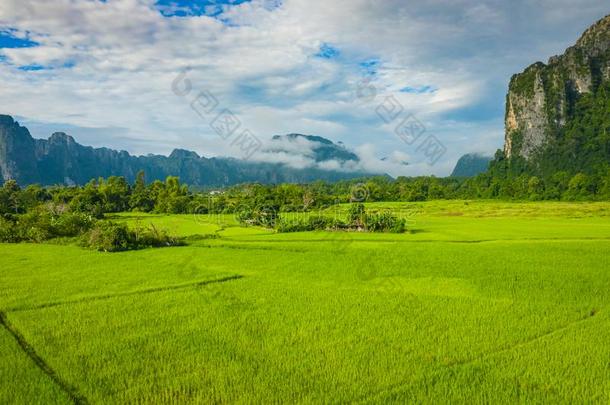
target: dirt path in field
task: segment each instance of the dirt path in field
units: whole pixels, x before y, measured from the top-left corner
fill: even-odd
[[[585,316],[563,325],[552,330],[538,335],[524,341],[505,347],[500,348],[489,352],[484,353],[469,359],[465,359],[446,366],[438,373],[464,366],[515,350],[524,347],[560,333],[573,327],[590,320],[599,314],[600,310],[594,309]],[[414,381],[404,383],[397,383],[370,395],[354,399],[353,403],[358,403],[383,402],[388,395],[394,394],[398,394],[404,389],[422,382],[422,378]]]
[[[80,405],[89,403],[86,397],[79,392],[77,388],[66,381],[38,354],[34,348],[8,319],[7,314],[11,312],[16,312],[36,310],[57,306],[104,300],[120,297],[152,293],[166,291],[185,289],[226,282],[243,278],[243,275],[233,275],[216,279],[201,281],[185,284],[176,285],[152,288],[134,291],[112,294],[98,295],[70,301],[53,302],[27,307],[20,307],[8,309],[0,312],[0,327],[4,328],[15,340],[24,353],[31,359],[38,368],[63,390],[74,404]]]
[[[243,275],[233,275],[217,279],[207,280],[183,284],[159,287],[111,294],[97,295],[74,300],[51,302],[32,306],[16,307],[7,309],[6,312],[18,312],[43,309],[52,307],[97,301],[111,299],[119,297],[138,295],[166,291],[187,289],[195,287],[199,287],[212,284],[222,283],[243,278]]]
[[[75,404],[88,404],[87,400],[83,395],[79,393],[78,389],[61,378],[55,370],[51,368],[49,364],[45,362],[45,360],[39,356],[35,349],[28,343],[24,337],[8,320],[5,312],[0,312],[0,325],[12,335],[25,354],[34,362],[36,366],[64,391]]]

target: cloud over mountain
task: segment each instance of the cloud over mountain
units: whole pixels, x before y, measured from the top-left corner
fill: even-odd
[[[474,144],[489,152],[501,146],[504,91],[510,74],[540,55],[564,49],[585,27],[608,11],[604,4],[595,0],[526,2],[466,1],[337,0],[167,1],[140,0],[74,1],[3,0],[0,4],[0,102],[32,127],[39,127],[44,137],[47,123],[72,125],[75,134],[109,133],[114,146],[135,153],[168,153],[178,145],[205,155],[230,155],[235,152],[189,106],[189,102],[172,94],[171,83],[180,72],[190,66],[190,79],[196,90],[208,90],[258,137],[279,133],[311,133],[358,146],[375,145],[376,152],[371,164],[380,164],[382,158],[399,154],[409,155],[409,165],[391,165],[392,174],[448,174],[457,159]],[[431,166],[421,154],[395,136],[395,125],[382,122],[376,112],[377,105],[391,94],[448,148],[441,161]],[[376,98],[368,102],[356,96],[363,80],[375,87]],[[109,140],[100,136],[93,141],[95,146],[109,145]]]

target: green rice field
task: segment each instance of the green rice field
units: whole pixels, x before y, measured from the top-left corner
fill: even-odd
[[[421,203],[367,203],[367,210],[389,209],[408,219],[407,234],[377,234],[353,232],[314,232],[281,234],[257,227],[241,228],[231,216],[118,214],[111,219],[135,225],[151,224],[187,238],[187,246],[109,253],[87,250],[72,243],[0,244],[0,403],[40,404],[89,403],[556,403],[610,403],[610,203],[520,203],[489,201],[440,201]],[[346,205],[324,211],[325,215],[345,215]]]

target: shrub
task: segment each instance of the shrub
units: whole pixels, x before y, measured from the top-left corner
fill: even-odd
[[[365,226],[367,231],[374,232],[384,232],[401,233],[405,232],[406,228],[406,224],[404,219],[400,219],[391,213],[386,211],[386,212],[371,214],[367,215],[365,219]]]
[[[156,228],[152,223],[149,228],[138,228],[134,231],[129,233],[133,240],[132,244],[133,248],[155,247],[176,246],[183,245],[184,241],[176,237],[169,235],[166,230]]]
[[[272,228],[276,227],[279,218],[278,217],[279,207],[274,205],[262,205],[254,209],[247,207],[239,210],[236,214],[236,218],[239,223],[243,225],[256,225],[268,228]]]
[[[245,208],[238,211],[237,211],[235,216],[237,221],[241,224],[244,225],[254,225],[255,223],[255,215],[254,210],[253,210],[249,208]]]
[[[59,237],[63,236],[64,237],[78,236],[86,232],[92,228],[96,221],[92,216],[81,213],[72,213],[68,212],[59,216],[52,221],[53,231],[54,236]]]
[[[84,245],[91,248],[101,251],[112,252],[127,250],[131,244],[130,232],[125,224],[119,224],[109,221],[107,222],[103,221],[96,224],[96,225],[84,238]]]
[[[332,218],[333,219],[329,219],[328,229],[337,231],[340,230],[348,230],[350,229],[350,225],[340,219]]]
[[[278,232],[284,233],[289,232],[298,232],[318,230],[360,230],[364,229],[369,232],[382,232],[403,233],[406,229],[406,221],[397,217],[389,212],[385,211],[380,213],[367,214],[363,204],[353,204],[348,213],[348,223],[342,221],[338,219],[320,215],[311,216],[307,220],[300,218],[292,219],[282,218],[279,220],[276,228]]]
[[[57,237],[71,237],[80,236],[91,228],[96,220],[88,215],[77,213],[55,211],[46,207],[41,206],[25,214],[19,215],[14,215],[9,218],[4,218],[0,224],[0,241],[16,243],[23,241],[35,242],[39,243]]]
[[[309,224],[302,219],[292,219],[282,218],[277,221],[277,225],[276,228],[278,232],[283,233],[297,232],[301,232],[310,231]]]
[[[280,211],[283,212],[300,212],[304,211],[303,206],[299,204],[289,204],[289,203],[281,206]]]
[[[311,231],[312,230],[324,230],[329,228],[332,226],[333,222],[332,218],[326,217],[321,215],[317,215],[315,216],[310,216],[308,219],[308,225]]]
[[[255,218],[256,224],[268,228],[275,228],[278,218],[279,207],[272,205],[264,205],[255,210]]]
[[[52,216],[49,212],[42,209],[38,209],[19,216],[18,216],[16,224],[16,231],[20,242],[21,241],[29,241],[38,243],[52,238],[53,236]]]
[[[78,194],[72,199],[69,205],[72,212],[78,212],[90,215],[99,219],[103,218],[104,214],[103,198],[99,192],[95,189],[87,186]]]
[[[0,242],[11,243],[15,243],[20,241],[20,239],[17,230],[16,223],[10,219],[4,218],[0,216]]]
[[[282,218],[278,220],[276,230],[281,233],[313,231],[316,230],[331,230],[348,229],[347,225],[342,221],[325,216],[319,215],[315,215],[306,219],[302,218],[294,218],[292,219]]]
[[[110,221],[101,221],[96,224],[94,228],[83,237],[82,241],[82,245],[99,251],[110,252],[114,252],[139,249],[149,247],[153,247],[176,246],[184,244],[184,240],[170,236],[163,230],[159,230],[152,225],[147,229],[138,228],[131,230],[124,224],[115,223]]]
[[[353,203],[350,207],[348,211],[348,221],[349,225],[359,228],[363,227],[365,223],[366,219],[366,210],[364,204],[360,203]]]

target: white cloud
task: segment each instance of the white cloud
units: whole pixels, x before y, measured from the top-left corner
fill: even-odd
[[[578,32],[603,15],[604,5],[592,0],[551,2],[545,1],[533,7],[529,2],[442,0],[408,2],[399,0],[285,0],[279,8],[271,6],[270,0],[256,0],[228,8],[222,17],[228,24],[212,17],[165,18],[150,0],[70,1],[3,0],[0,4],[0,28],[13,28],[42,45],[30,48],[0,49],[6,60],[0,63],[1,101],[7,112],[37,122],[64,123],[76,128],[92,129],[121,128],[95,143],[139,153],[158,152],[169,153],[173,147],[189,148],[203,155],[239,155],[209,127],[208,122],[193,112],[187,99],[172,94],[171,83],[183,67],[192,67],[189,76],[196,89],[209,89],[223,106],[234,111],[245,126],[263,139],[275,133],[302,132],[328,137],[359,148],[364,163],[392,174],[448,174],[461,153],[471,151],[473,145],[484,145],[485,151],[502,146],[502,91],[510,76],[532,62],[558,52],[574,41]],[[408,111],[416,114],[447,147],[446,158],[431,167],[392,133],[395,125],[384,125],[376,115],[374,104],[354,100],[355,86],[362,78],[360,62],[374,57],[381,62],[373,82],[381,94],[394,94]],[[465,108],[475,108],[493,97],[497,111],[469,122],[454,122],[446,116]],[[324,42],[341,51],[336,59],[324,59],[314,56]],[[432,85],[437,91],[423,94],[400,93],[405,86],[419,88]],[[18,66],[41,65],[50,69],[23,72]],[[401,164],[408,156],[409,166]],[[294,160],[295,166],[307,163]]]

